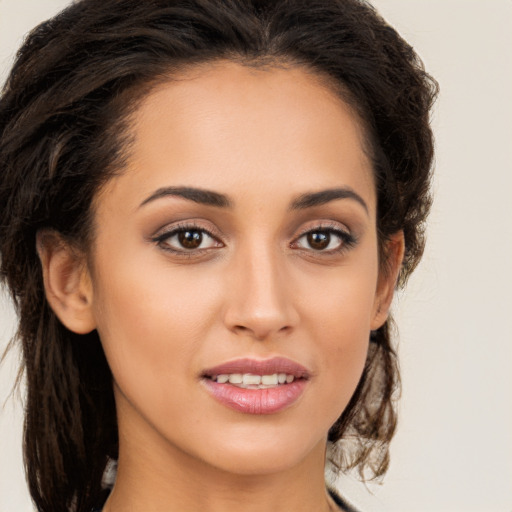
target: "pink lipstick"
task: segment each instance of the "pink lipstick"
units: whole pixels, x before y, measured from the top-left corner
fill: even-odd
[[[286,358],[278,357],[267,360],[240,359],[222,364],[204,371],[202,375],[204,384],[213,397],[222,404],[240,412],[260,415],[277,413],[292,405],[302,394],[307,384],[309,377],[309,372],[305,367]]]

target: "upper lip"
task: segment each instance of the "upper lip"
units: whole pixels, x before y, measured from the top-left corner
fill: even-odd
[[[289,359],[282,357],[276,357],[266,360],[260,360],[248,358],[243,358],[227,362],[208,369],[203,372],[203,376],[210,377],[223,374],[248,373],[256,375],[271,375],[277,373],[284,373],[292,375],[296,378],[308,378],[310,373],[305,367]]]

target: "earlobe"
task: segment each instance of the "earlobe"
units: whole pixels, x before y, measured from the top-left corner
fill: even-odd
[[[37,233],[37,251],[41,262],[46,296],[51,307],[62,323],[70,330],[78,334],[85,334],[92,331],[95,327],[95,321],[92,309],[92,301],[93,297],[92,286],[89,273],[83,257],[64,240],[61,235],[54,231],[44,230]]]
[[[375,330],[382,326],[389,316],[389,312],[399,274],[403,261],[405,249],[405,244],[403,231],[399,231],[391,236],[387,242],[385,250],[386,260],[379,273],[379,277],[374,306],[373,317],[370,329]]]

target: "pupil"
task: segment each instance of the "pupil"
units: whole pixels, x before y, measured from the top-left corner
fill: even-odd
[[[327,232],[315,232],[307,234],[308,244],[314,249],[320,250],[324,249],[329,246],[330,240],[330,234]]]
[[[202,233],[198,231],[183,231],[178,234],[178,239],[181,245],[185,248],[189,249],[193,249],[197,248],[201,245],[202,239]]]

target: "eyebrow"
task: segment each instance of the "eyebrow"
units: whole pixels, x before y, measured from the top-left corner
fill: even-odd
[[[232,203],[226,195],[211,191],[198,188],[188,187],[165,187],[157,190],[143,201],[140,206],[141,207],[155,200],[170,196],[179,197],[201,204],[223,208],[231,207]]]
[[[192,187],[164,187],[157,190],[143,201],[140,205],[141,207],[155,200],[171,196],[178,197],[201,204],[222,208],[228,208],[232,207],[233,203],[226,195],[213,191]],[[302,194],[292,201],[290,206],[290,210],[302,210],[323,205],[335,200],[344,199],[352,199],[359,203],[368,214],[369,212],[368,206],[361,196],[348,187],[328,189],[316,192]]]
[[[348,187],[344,187],[342,188],[334,188],[312,193],[308,193],[301,195],[292,202],[290,209],[293,210],[301,210],[326,204],[334,200],[343,199],[351,199],[356,201],[363,207],[367,214],[370,212],[367,204],[360,195]]]

